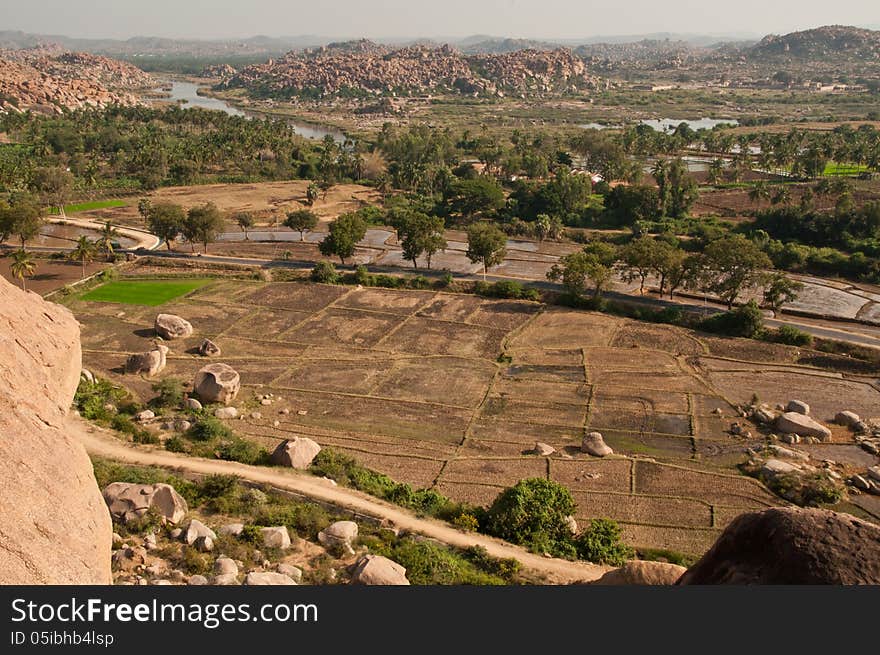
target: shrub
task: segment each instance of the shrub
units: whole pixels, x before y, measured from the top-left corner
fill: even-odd
[[[430,282],[428,278],[422,275],[418,275],[413,277],[409,281],[409,286],[413,289],[426,289],[430,287]]]
[[[592,519],[588,527],[581,532],[575,539],[575,545],[579,558],[595,563],[619,566],[623,565],[625,561],[634,555],[632,549],[620,542],[621,530],[617,523],[608,519]]]
[[[764,329],[763,322],[763,315],[757,304],[753,300],[731,311],[717,314],[704,319],[699,324],[699,328],[705,331],[735,337],[754,338],[760,336]]]
[[[164,445],[166,450],[172,452],[185,453],[189,451],[189,448],[186,441],[178,435],[173,435],[165,441]]]
[[[269,463],[270,458],[270,454],[265,448],[261,447],[254,443],[236,435],[233,435],[228,438],[221,440],[217,447],[216,454],[217,458],[228,461],[235,461],[250,465],[265,465]]]
[[[203,416],[194,423],[187,432],[187,436],[194,441],[205,442],[223,438],[231,438],[233,434],[232,430],[225,425],[222,421],[212,416]]]
[[[151,389],[158,395],[149,403],[155,407],[164,408],[172,408],[181,406],[184,398],[184,384],[181,380],[172,377],[164,379],[153,384]]]
[[[113,410],[105,407],[112,404],[115,408],[128,399],[128,393],[124,390],[114,386],[106,380],[98,378],[93,384],[83,379],[79,385],[74,397],[74,404],[82,417],[89,420],[109,423],[117,413]]]
[[[575,512],[575,504],[568,489],[554,481],[541,478],[523,479],[512,487],[502,491],[489,509],[486,519],[486,531],[490,534],[524,546],[535,552],[546,552],[556,556],[570,557],[576,554],[567,518]]]
[[[465,531],[474,532],[479,529],[479,521],[473,514],[465,513],[461,513],[452,520],[453,525]]]
[[[222,474],[215,474],[206,477],[202,482],[197,485],[200,495],[209,499],[217,498],[230,495],[238,489],[238,483],[239,479],[236,475]]]
[[[453,282],[454,279],[452,273],[447,271],[442,278],[442,286],[446,287],[450,286]]]
[[[812,345],[813,341],[812,335],[790,325],[782,325],[774,332],[771,335],[772,340],[787,345],[808,347]]]
[[[339,279],[339,275],[336,270],[334,265],[328,261],[318,261],[315,265],[310,274],[310,279],[315,282],[329,284],[333,284],[337,283]]]

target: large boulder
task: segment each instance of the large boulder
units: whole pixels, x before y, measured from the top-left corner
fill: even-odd
[[[406,569],[399,564],[385,557],[376,555],[365,555],[356,562],[352,572],[352,584],[377,585],[409,585],[410,583],[406,577]]]
[[[213,542],[217,539],[217,535],[213,530],[197,519],[192,519],[183,534],[183,540],[189,545],[194,545],[199,539],[208,538]]]
[[[276,548],[284,550],[291,546],[291,540],[286,526],[263,527],[260,531],[262,538],[263,546],[267,548]]]
[[[318,533],[318,540],[323,546],[330,547],[350,548],[353,541],[358,535],[358,524],[352,521],[337,521]]]
[[[235,399],[240,389],[240,376],[232,367],[221,363],[208,364],[197,372],[193,385],[194,391],[203,403],[220,403],[227,404]]]
[[[674,585],[688,569],[684,567],[670,563],[650,561],[633,560],[625,563],[622,567],[609,571],[596,581],[595,584],[604,585]]]
[[[164,483],[150,484],[137,484],[121,482],[115,482],[108,485],[103,491],[103,496],[111,515],[115,518],[124,522],[137,520],[152,510],[169,523],[176,524],[183,519],[189,509],[184,498],[178,494],[172,486]]]
[[[304,437],[296,437],[293,439],[284,441],[280,444],[271,455],[271,462],[276,465],[290,467],[303,470],[308,468],[314,459],[321,450],[321,448],[314,440]]]
[[[802,437],[815,437],[823,441],[831,438],[831,431],[827,428],[808,416],[801,413],[788,411],[779,416],[776,421],[776,428],[779,432],[786,433],[796,434]]]
[[[167,340],[173,340],[190,336],[193,332],[193,326],[186,320],[178,316],[170,314],[158,314],[155,320],[155,330],[158,336]]]
[[[846,410],[838,413],[835,417],[835,423],[852,428],[853,428],[861,422],[860,416],[854,412]]]
[[[273,572],[249,572],[246,576],[243,584],[247,586],[262,585],[289,585],[287,586],[297,585],[297,582],[289,576],[281,573]]]
[[[829,584],[835,585],[880,584],[880,526],[848,515],[827,510],[794,508],[772,508],[767,510],[742,514],[730,523],[709,551],[681,577],[679,584]]]
[[[169,350],[167,346],[162,345],[158,345],[151,350],[143,353],[133,354],[128,357],[125,364],[125,372],[128,374],[137,374],[142,373],[149,377],[156,375],[164,369],[166,365],[166,357]]]
[[[69,310],[17,288],[0,277],[0,482],[0,585],[86,584],[103,585],[112,583],[110,563],[112,528],[110,516],[94,477],[91,461],[79,440],[84,424],[68,414],[82,371],[79,325]]]
[[[810,406],[806,402],[798,400],[790,400],[785,407],[785,411],[788,412],[798,413],[804,415],[810,415]]]
[[[597,457],[604,457],[613,453],[613,451],[604,441],[602,434],[598,432],[592,432],[583,437],[581,451]]]

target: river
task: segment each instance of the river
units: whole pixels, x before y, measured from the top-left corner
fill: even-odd
[[[198,107],[211,110],[222,111],[230,115],[250,118],[263,115],[250,112],[246,112],[221,99],[197,94],[199,85],[194,83],[178,81],[168,81],[171,85],[170,96],[166,99],[172,102],[183,102],[185,107]],[[303,123],[292,120],[286,120],[294,132],[306,138],[320,140],[329,135],[333,137],[336,142],[341,143],[345,141],[345,135],[337,130],[324,128],[316,125]]]

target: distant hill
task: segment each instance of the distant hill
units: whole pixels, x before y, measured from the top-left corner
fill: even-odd
[[[832,60],[862,61],[866,63],[880,61],[880,31],[876,31],[848,26],[833,25],[782,35],[768,35],[755,45],[745,50],[745,55],[754,60],[765,60],[769,59],[795,61],[805,63]]]

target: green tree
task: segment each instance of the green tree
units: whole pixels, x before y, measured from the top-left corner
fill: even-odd
[[[459,179],[452,184],[451,195],[448,200],[450,212],[459,215],[466,220],[470,220],[476,215],[484,215],[501,208],[504,203],[504,191],[494,178],[482,175],[469,179]]]
[[[638,279],[640,283],[639,293],[644,294],[645,283],[650,274],[662,267],[661,260],[666,254],[666,243],[655,239],[649,236],[643,236],[629,242],[620,250],[620,256],[625,265],[624,278],[629,282]]]
[[[183,223],[182,232],[184,236],[193,246],[197,242],[203,244],[204,252],[207,253],[208,244],[215,241],[224,228],[224,217],[214,203],[209,202],[200,206],[190,208]]]
[[[397,214],[394,218],[392,224],[395,228],[402,250],[404,259],[412,262],[415,269],[418,269],[418,258],[424,255],[427,261],[427,267],[431,268],[431,259],[435,253],[446,248],[447,244],[444,234],[445,225],[442,217],[432,216],[416,211],[405,211]]]
[[[486,529],[490,534],[526,547],[535,552],[546,552],[556,556],[570,556],[574,554],[570,518],[575,512],[575,503],[568,489],[554,481],[541,478],[530,478],[519,481],[516,485],[501,492],[487,512]]]
[[[717,239],[709,243],[702,254],[701,261],[700,283],[703,290],[718,295],[730,310],[741,293],[747,289],[757,287],[765,282],[768,270],[772,268],[772,263],[767,255],[751,240],[741,235],[737,234]]]
[[[97,250],[96,245],[83,234],[78,239],[74,248],[69,255],[72,260],[80,262],[82,267],[81,278],[85,278],[86,270],[86,264],[93,260]]]
[[[23,290],[26,290],[26,286],[25,279],[32,276],[36,268],[36,263],[32,255],[22,248],[12,254],[11,272],[13,276],[19,279]]]
[[[43,225],[43,220],[40,214],[40,209],[29,195],[12,196],[8,207],[3,213],[5,217],[2,230],[4,234],[14,235],[18,237],[21,243],[21,249],[25,250],[25,243],[38,235]]]
[[[478,223],[469,227],[467,231],[468,246],[466,255],[471,262],[483,264],[483,274],[484,280],[489,267],[502,263],[506,255],[506,235],[497,226],[487,223]]]
[[[234,217],[237,224],[244,233],[245,237],[245,240],[249,240],[249,230],[253,228],[255,224],[254,216],[249,212],[237,212]]]
[[[592,282],[594,290],[593,297],[599,298],[603,290],[613,278],[615,263],[618,257],[617,247],[604,242],[592,242],[579,251],[562,257],[559,263],[553,265],[547,275],[548,279],[552,281],[561,281],[566,291],[578,297],[583,295],[587,286],[587,281]]]
[[[284,225],[292,230],[300,232],[301,237],[301,241],[304,241],[304,232],[311,231],[318,225],[319,219],[317,215],[313,211],[306,209],[301,209],[288,212]]]
[[[797,299],[804,286],[801,282],[792,279],[781,272],[775,272],[770,278],[764,290],[763,297],[764,305],[778,313],[784,304],[792,302]]]
[[[149,231],[164,240],[169,251],[173,249],[173,243],[182,232],[186,218],[186,214],[181,206],[173,203],[158,203],[149,207],[147,219]]]
[[[63,167],[42,167],[35,170],[32,181],[32,185],[46,205],[57,207],[61,216],[65,216],[64,205],[68,198],[73,185],[73,175]]]
[[[555,240],[560,238],[564,232],[564,224],[558,216],[550,216],[546,214],[539,214],[536,219],[535,226],[536,235],[540,242],[547,238]]]
[[[119,233],[109,221],[105,221],[98,238],[95,242],[97,250],[106,254],[108,261],[113,261],[114,249],[114,244],[119,237]]]
[[[306,192],[306,204],[310,207],[314,205],[318,198],[320,194],[320,189],[318,185],[314,182],[310,182],[307,187]]]
[[[330,223],[328,236],[323,239],[319,246],[321,254],[328,256],[338,256],[342,264],[348,259],[354,255],[357,244],[366,236],[367,226],[365,221],[355,213],[341,214],[337,219]]]

